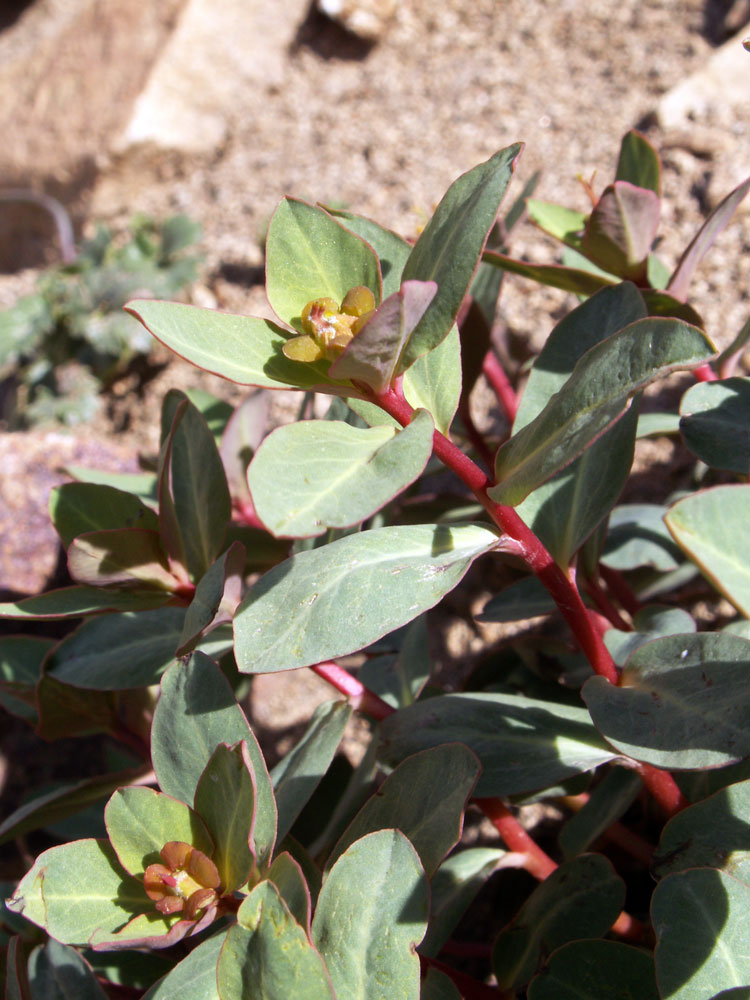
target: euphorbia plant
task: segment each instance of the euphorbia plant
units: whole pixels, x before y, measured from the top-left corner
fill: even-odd
[[[750,648],[744,619],[724,631],[699,632],[688,610],[652,603],[701,569],[745,616],[750,585],[726,543],[749,501],[745,482],[696,491],[666,507],[617,504],[632,466],[641,392],[675,370],[705,374],[716,350],[683,302],[649,294],[646,237],[632,258],[615,252],[608,208],[581,244],[627,272],[608,281],[553,328],[518,400],[505,379],[501,401],[514,420],[510,438],[493,448],[473,427],[465,396],[481,368],[498,378],[497,357],[477,362],[474,335],[484,344],[499,250],[507,228],[496,220],[519,148],[513,145],[457,180],[414,245],[368,220],[286,198],[270,222],[267,243],[267,294],[279,322],[149,300],[128,307],[166,345],[193,363],[243,385],[323,392],[335,397],[326,420],[302,420],[253,438],[246,491],[236,487],[238,421],[218,419],[221,446],[197,406],[177,392],[166,399],[155,495],[139,501],[112,484],[73,484],[57,493],[54,514],[78,586],[0,609],[9,617],[94,615],[61,643],[16,651],[15,695],[48,736],[75,730],[68,715],[90,719],[148,756],[133,788],[100,780],[108,838],[83,840],[46,850],[19,884],[10,905],[67,947],[81,948],[107,979],[100,955],[114,949],[173,948],[174,966],[145,996],[402,998],[705,997],[750,982],[750,966],[740,945],[750,908],[741,832],[750,815],[747,670]],[[488,658],[459,692],[430,686],[426,615],[483,555],[502,565],[510,582],[483,609],[485,621],[514,621],[558,610],[568,632],[518,638]],[[239,688],[241,676],[311,667],[346,698],[318,708],[302,738],[269,774],[258,743],[226,680]],[[725,439],[745,417],[747,379],[691,388],[674,420],[661,419],[708,466],[748,475],[750,455],[745,438]],[[521,866],[540,882],[505,928],[479,949],[497,986],[451,967],[454,927],[492,871]],[[629,190],[653,185],[653,160],[643,143],[630,139],[625,201],[615,184],[610,202],[653,218],[654,199]],[[371,720],[370,748],[348,782],[337,785],[332,761],[353,708]],[[548,851],[519,823],[515,804],[552,799],[573,813]],[[23,807],[0,828],[6,837],[43,824],[46,810],[72,811],[93,788],[88,784]],[[456,850],[469,800],[492,821],[505,846]],[[26,959],[20,937],[9,950],[8,983],[21,992],[34,968],[63,960],[52,942]],[[650,907],[625,897],[623,850],[659,878]],[[131,693],[162,678],[149,735],[135,725]],[[435,458],[456,475],[456,489],[427,489]],[[645,832],[659,847],[622,819],[637,800]],[[271,568],[249,584],[264,558]]]

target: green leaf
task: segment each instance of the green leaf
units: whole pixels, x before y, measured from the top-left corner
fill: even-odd
[[[750,885],[750,781],[746,780],[728,786],[674,816],[664,827],[654,859],[652,870],[657,877],[694,868],[712,868],[722,870],[746,885]]]
[[[435,873],[443,859],[460,839],[466,805],[479,775],[480,765],[476,755],[463,744],[450,743],[425,750],[403,761],[386,779],[375,795],[369,799],[347,828],[326,862],[327,869],[338,859],[351,844],[373,831],[397,827],[409,840],[416,850],[428,879]],[[434,781],[436,774],[440,776],[439,782]]]
[[[679,608],[657,605],[651,605],[639,609],[634,616],[632,630],[627,631],[611,628],[604,634],[604,641],[617,666],[624,666],[632,652],[643,644],[661,636],[685,634],[696,631],[696,623],[689,613]]]
[[[653,145],[639,132],[631,129],[625,135],[621,144],[616,171],[616,181],[626,181],[637,186],[654,192],[657,196],[661,196],[661,164],[659,156]]]
[[[261,868],[268,862],[275,841],[276,811],[273,790],[263,757],[254,735],[223,674],[212,660],[200,653],[194,653],[188,663],[175,664],[165,673],[161,683],[161,695],[154,714],[151,736],[152,761],[162,790],[189,805],[193,803],[197,785],[216,747],[222,743],[233,744],[245,739],[253,766],[256,785],[257,807],[254,830],[256,861]]]
[[[306,932],[309,937],[311,916],[311,895],[300,863],[293,858],[291,854],[286,851],[277,855],[268,871],[268,880],[274,884],[293,917]]]
[[[429,899],[429,886],[414,848],[398,830],[383,830],[369,835],[353,844],[332,868],[321,890],[312,926],[313,940],[323,956],[337,996],[355,1000],[418,1000],[420,991],[419,960],[415,950],[426,930]]]
[[[675,541],[699,567],[716,588],[746,617],[750,617],[750,541],[746,529],[750,505],[750,485],[739,484],[714,487],[688,496],[674,504],[665,515],[665,522]]]
[[[304,666],[356,651],[412,620],[439,601],[442,596],[456,586],[475,558],[499,545],[498,535],[480,526],[417,525],[380,528],[348,536],[317,549],[301,552],[268,572],[253,587],[240,605],[234,620],[237,663],[242,673],[264,673]]]
[[[275,766],[270,776],[274,785],[278,814],[277,840],[281,841],[287,834],[330,766],[352,713],[351,705],[342,701],[329,701],[317,707],[303,736],[290,752]]]
[[[592,843],[626,812],[642,788],[642,782],[639,776],[634,772],[622,767],[613,767],[608,769],[601,782],[595,786],[588,799],[580,810],[564,823],[558,836],[559,843],[566,861],[587,850]]]
[[[403,376],[403,391],[406,399],[414,409],[425,408],[432,416],[437,430],[447,435],[457,409],[462,389],[461,344],[458,329],[455,325],[446,338],[434,349],[416,360]]]
[[[150,300],[133,300],[125,309],[139,319],[154,336],[174,353],[200,368],[239,384],[276,389],[293,387],[303,389],[336,385],[327,375],[327,364],[310,365],[289,360],[282,354],[282,346],[292,333],[265,319],[228,314],[183,304]],[[352,387],[347,384],[343,395],[351,395]]]
[[[143,687],[156,683],[163,672],[175,660],[175,651],[183,628],[185,608],[169,607],[137,613],[114,614],[85,621],[78,629],[59,643],[46,662],[46,672],[63,683],[90,690],[113,691]]]
[[[392,766],[410,755],[426,748],[453,741],[464,743],[477,754],[482,764],[482,771],[475,792],[480,797],[520,794],[547,787],[593,768],[615,756],[596,732],[587,711],[576,707],[501,693],[453,694],[418,702],[388,717],[381,725],[381,760]]]
[[[357,286],[366,286],[374,293],[377,303],[381,297],[381,284],[377,256],[370,245],[339,223],[328,213],[322,209],[293,198],[286,198],[281,201],[270,222],[266,243],[266,287],[269,303],[281,321],[301,331],[300,314],[308,301],[329,296],[339,305],[349,290]]]
[[[231,514],[231,501],[223,466],[214,437],[205,420],[189,401],[179,420],[172,425],[171,470],[171,489],[176,514],[184,545],[188,569],[192,578],[197,581],[205,574],[221,551]],[[178,390],[170,390],[164,402],[164,413],[171,424],[170,414],[174,414],[178,404],[188,398]]]
[[[400,289],[403,269],[411,251],[411,245],[402,237],[371,220],[343,210],[327,208],[327,211],[342,223],[347,228],[367,242],[375,251],[379,259],[383,285],[383,298],[387,297]]]
[[[55,676],[44,674],[37,687],[37,702],[39,714],[37,733],[44,739],[50,741],[76,735],[85,735],[116,730],[120,727],[117,708],[117,695],[112,692],[104,692],[81,689],[62,683]]]
[[[29,958],[28,971],[33,997],[45,1000],[69,1000],[74,997],[78,1000],[106,1000],[106,994],[98,982],[92,970],[76,950],[50,938],[45,944],[34,949]]]
[[[430,957],[437,957],[459,921],[483,886],[498,868],[505,852],[494,848],[479,847],[466,849],[454,854],[443,862],[431,880],[430,920],[427,932],[419,949],[420,954]]]
[[[637,437],[642,438],[674,435],[679,433],[679,416],[675,414],[662,412],[644,413],[639,414]]]
[[[248,479],[257,514],[272,534],[287,537],[306,537],[323,535],[329,528],[345,528],[365,520],[414,482],[423,471],[432,452],[433,424],[429,414],[422,410],[417,413],[410,424],[400,432],[385,426],[361,429],[340,421],[310,420],[280,427],[267,437],[258,450],[250,466]]]
[[[105,822],[110,840],[122,867],[136,878],[141,879],[147,867],[155,863],[163,863],[160,852],[166,843],[173,841],[188,843],[211,858],[214,844],[201,818],[185,804],[170,796],[147,787],[134,786],[117,790],[110,799],[105,809]]]
[[[231,497],[235,503],[246,503],[250,498],[247,482],[247,468],[264,435],[270,406],[270,394],[262,390],[253,390],[235,410],[227,424],[220,445],[220,453],[226,474]]]
[[[72,541],[68,550],[68,566],[71,577],[80,583],[101,586],[121,585],[127,587],[139,585],[173,591],[178,582],[171,572],[157,531],[133,528],[96,531],[79,536]]]
[[[555,394],[561,390],[573,372],[578,362],[589,349],[603,342],[628,325],[646,317],[647,313],[643,298],[637,287],[628,281],[615,286],[601,289],[565,316],[553,329],[535,361],[520,400],[513,428],[515,434],[539,415]]]
[[[234,543],[223,553],[198,582],[193,598],[185,613],[182,629],[175,655],[184,656],[196,647],[210,630],[220,624],[230,622],[241,597],[246,557],[245,547],[239,542]]]
[[[14,934],[8,941],[5,951],[5,961],[0,967],[0,979],[4,979],[4,1000],[29,1000],[31,994],[28,976],[28,966],[26,955],[25,943],[20,934]]]
[[[432,662],[430,654],[426,616],[423,615],[408,626],[398,653],[366,659],[358,671],[358,678],[365,687],[377,694],[394,708],[400,708],[414,702],[429,678],[432,668]]]
[[[336,1000],[324,962],[318,951],[311,945],[303,928],[295,921],[274,885],[267,880],[257,886],[242,904],[238,913],[238,923],[230,928],[221,951],[217,970],[218,990],[221,1000],[289,1000],[294,997],[303,997],[307,1000]]]
[[[580,246],[580,235],[586,225],[586,214],[553,203],[530,198],[525,201],[529,219],[549,235],[558,240],[574,247]]]
[[[598,266],[606,271],[630,280],[643,281],[646,275],[647,259],[659,228],[661,201],[655,192],[634,185],[627,181],[619,180],[604,189],[588,219],[581,243],[581,251]]]
[[[597,728],[612,746],[631,757],[662,768],[697,769],[723,766],[750,755],[750,694],[745,683],[750,652],[750,641],[725,633],[700,633],[656,639],[640,647],[633,653],[622,672],[619,685],[615,686],[600,677],[592,677],[583,685],[582,694]]]
[[[158,607],[173,599],[173,595],[165,591],[106,590],[100,587],[73,586],[51,591],[14,602],[0,603],[0,618],[48,620],[81,617],[104,612],[145,610]]]
[[[158,530],[158,518],[138,497],[110,486],[79,482],[62,484],[51,491],[49,506],[51,519],[66,549],[78,535],[104,529],[135,528]]]
[[[561,567],[567,568],[580,548],[606,517],[619,498],[628,479],[633,461],[638,418],[638,405],[633,405],[618,422],[593,443],[572,463],[528,495],[517,508],[518,514],[539,538]]]
[[[217,934],[200,943],[166,975],[161,979],[143,996],[143,1000],[220,1000],[217,984],[217,966],[221,949],[224,943],[225,935]]]
[[[610,568],[625,571],[648,565],[661,572],[668,572],[678,568],[681,560],[681,554],[671,537],[663,519],[667,509],[661,505],[651,504],[625,504],[614,508],[609,519],[609,531],[601,561]]]
[[[630,396],[657,378],[672,371],[697,366],[712,355],[713,347],[701,331],[675,320],[648,318],[631,324],[588,350],[579,361],[563,388],[553,396],[539,415],[516,434],[498,452],[496,462],[498,485],[488,492],[498,503],[517,504],[535,488],[571,461],[624,413]]]
[[[667,292],[660,289],[654,289],[642,288],[641,292],[646,303],[650,316],[662,316],[676,318],[705,330],[705,322],[701,316],[691,305],[682,302]],[[653,260],[653,255],[649,255],[649,261]]]
[[[528,992],[528,1000],[659,1000],[656,984],[654,962],[649,954],[635,947],[608,940],[582,940],[566,944],[551,955],[546,966],[531,983]]]
[[[42,662],[51,649],[55,644],[53,640],[29,636],[6,636],[0,646],[0,705],[7,711],[34,724],[37,720],[35,689],[41,675]]]
[[[212,858],[220,874],[223,892],[232,892],[246,884],[253,870],[255,859],[251,845],[255,810],[255,791],[252,765],[247,750],[247,745],[244,741],[231,748],[224,744],[217,745],[196,787],[194,806],[196,812],[204,822],[215,846]]]
[[[677,299],[684,300],[694,273],[705,254],[718,236],[728,224],[739,205],[750,190],[750,176],[728,194],[703,223],[696,235],[683,253],[666,289]]]
[[[428,969],[427,976],[423,979],[420,996],[420,1000],[461,1000],[461,995],[456,987],[448,976],[433,967]]]
[[[730,471],[747,476],[750,472],[750,378],[732,378],[721,381],[696,384],[687,391],[680,402],[680,430],[686,445],[699,459],[714,468]]]
[[[509,585],[488,601],[480,614],[476,616],[479,622],[514,622],[555,612],[557,605],[537,576],[528,576],[520,579]]]
[[[672,1000],[713,1000],[725,990],[750,984],[750,888],[723,872],[705,868],[699,868],[667,876],[655,889],[651,905],[652,922],[658,939],[655,953],[656,973],[660,996]]]
[[[4,819],[0,826],[0,844],[45,826],[49,826],[77,813],[109,796],[118,788],[143,776],[143,769],[128,769],[113,773],[85,779],[76,783],[64,785],[25,803]]]
[[[521,150],[519,143],[506,148],[457,179],[447,191],[411,252],[403,271],[403,280],[436,281],[439,291],[411,336],[401,358],[398,371],[404,371],[420,356],[435,348],[449,333],[477,268],[486,239],[495,222],[499,206],[511,177],[514,163]]]
[[[400,358],[410,337],[432,302],[438,290],[435,281],[404,281],[400,289],[383,302],[347,346],[330,368],[330,373],[335,378],[362,381],[378,395],[390,386],[397,371]]]
[[[86,945],[95,930],[116,931],[135,914],[151,911],[153,907],[141,883],[129,876],[122,868],[109,842],[87,839],[48,849],[38,856],[33,866],[21,881],[7,905],[12,912],[17,913],[46,930],[52,937],[65,944]]]
[[[136,496],[152,509],[156,503],[156,485],[155,476],[152,472],[134,473],[125,473],[109,472],[97,469],[92,469],[76,465],[69,465],[63,470],[78,482],[109,486],[123,492]]]
[[[610,862],[603,855],[587,854],[564,863],[536,888],[511,923],[495,940],[492,958],[493,970],[501,988],[518,987],[529,981],[542,961],[556,948],[568,942],[582,938],[594,938],[605,934],[619,916],[625,899],[625,885],[615,872]]]
[[[515,259],[505,254],[492,251],[485,251],[482,260],[502,270],[528,278],[544,285],[586,296],[592,295],[600,289],[618,284],[618,279],[596,271],[559,265],[544,265]]]

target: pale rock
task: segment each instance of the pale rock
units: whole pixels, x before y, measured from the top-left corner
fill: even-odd
[[[189,153],[211,152],[222,145],[230,129],[232,119],[259,105],[265,88],[282,85],[287,53],[306,8],[305,0],[287,0],[283,3],[270,3],[265,0],[186,0],[179,22],[167,45],[152,70],[148,83],[136,102],[133,114],[114,147],[120,152],[142,144]]]
[[[681,128],[696,119],[716,119],[720,121],[731,112],[738,112],[746,121],[750,115],[750,53],[742,45],[742,32],[723,45],[711,56],[705,66],[663,95],[656,108],[656,117],[662,128],[669,129]]]
[[[395,13],[398,0],[317,0],[318,9],[328,17],[339,23],[348,31],[367,41],[378,41],[384,34],[388,24]]]

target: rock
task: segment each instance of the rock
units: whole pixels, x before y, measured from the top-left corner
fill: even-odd
[[[383,36],[389,22],[395,13],[397,5],[396,0],[317,0],[317,7],[324,14],[341,25],[350,32],[367,41],[376,42]]]
[[[36,0],[14,24],[0,34],[0,134],[10,138],[0,149],[0,174],[4,186],[30,186],[37,180],[53,180],[58,190],[85,184],[101,153],[124,125],[153,61],[170,30],[174,16],[184,0],[134,3],[130,0]]]
[[[742,45],[743,31],[718,49],[710,58],[704,68],[694,73],[664,95],[656,106],[656,119],[663,129],[681,128],[696,119],[713,119],[718,125],[733,112],[741,112],[746,119],[750,94],[750,53]]]
[[[145,88],[136,103],[133,114],[114,147],[120,152],[143,144],[192,154],[210,152],[220,147],[228,134],[232,118],[258,105],[265,88],[280,86],[283,80],[285,60],[299,22],[305,17],[306,0],[287,0],[282,4],[272,4],[259,0],[187,0],[176,29],[155,65]]]

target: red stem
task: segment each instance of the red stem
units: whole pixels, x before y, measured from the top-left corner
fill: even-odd
[[[536,843],[524,829],[516,818],[499,798],[477,798],[475,802],[497,829],[508,848],[512,851],[525,854],[528,862],[523,866],[531,875],[543,882],[558,866]]]
[[[692,373],[697,380],[703,382],[708,382],[718,380],[718,376],[710,364],[705,363],[694,369],[693,369]]]
[[[624,620],[617,609],[612,603],[608,596],[599,583],[595,580],[586,577],[584,583],[584,587],[608,621],[615,628],[624,631],[632,631],[632,626]]]
[[[518,407],[518,400],[514,390],[494,351],[490,349],[484,357],[482,371],[493,390],[510,424],[514,422]]]
[[[463,399],[459,404],[458,411],[466,430],[467,435],[475,450],[481,458],[487,469],[493,470],[494,466],[494,455],[484,438],[474,423],[470,410],[468,400]]]
[[[333,661],[327,661],[311,666],[313,671],[343,694],[347,696],[353,708],[381,721],[396,710],[366,687],[357,679]]]
[[[601,635],[589,616],[577,590],[537,537],[525,524],[513,508],[496,503],[487,495],[488,478],[476,464],[441,433],[436,430],[433,437],[434,452],[446,466],[456,473],[472,491],[501,531],[520,544],[517,552],[548,590],[579,642],[593,669],[613,683],[617,683],[617,672],[613,661],[603,642]],[[373,400],[404,426],[409,424],[413,410],[405,399],[391,388]]]
[[[625,610],[632,616],[633,616],[641,609],[642,605],[630,588],[627,582],[620,572],[605,565],[600,563],[599,566],[599,572],[602,578],[608,587]]]
[[[440,432],[435,431],[433,437],[434,452],[474,493],[501,531],[518,544],[514,550],[537,576],[553,598],[595,672],[615,685],[619,682],[618,672],[592,616],[588,614],[575,585],[557,564],[538,538],[525,524],[513,508],[497,504],[487,495],[488,478],[476,464]],[[638,771],[649,790],[669,815],[674,815],[688,803],[670,774],[646,764],[638,764]],[[409,424],[413,411],[396,385],[377,396],[373,394],[373,401],[405,427]]]

